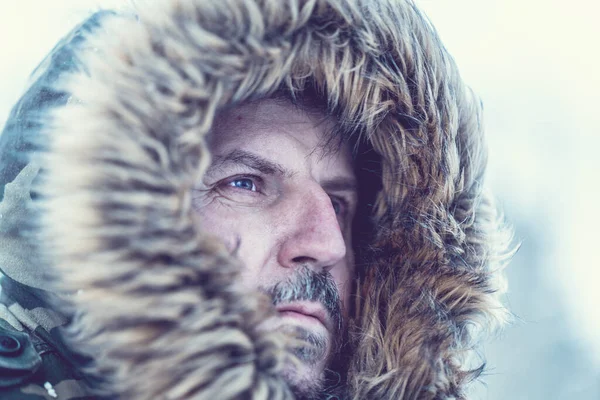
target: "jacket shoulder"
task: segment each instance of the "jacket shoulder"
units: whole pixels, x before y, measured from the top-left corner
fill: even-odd
[[[9,323],[10,317],[9,311],[5,304],[0,303],[0,398],[4,400],[52,399],[73,400],[95,399],[88,394],[88,390],[71,366],[53,347],[34,332],[30,332],[26,329],[18,330]]]

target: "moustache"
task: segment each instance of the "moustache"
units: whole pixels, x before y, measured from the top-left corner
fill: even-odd
[[[283,304],[298,301],[308,301],[320,303],[324,307],[332,322],[335,332],[331,332],[335,338],[342,327],[342,303],[338,289],[332,275],[328,271],[316,272],[305,266],[297,269],[293,275],[287,279],[267,288],[262,288],[262,291],[270,295],[273,305]]]

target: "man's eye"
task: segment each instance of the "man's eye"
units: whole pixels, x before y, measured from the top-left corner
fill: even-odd
[[[331,200],[334,211],[336,215],[343,215],[345,211],[346,205],[346,204],[345,200],[339,198],[333,197],[331,197]]]
[[[256,192],[257,188],[253,180],[249,178],[238,178],[228,182],[227,185],[233,187],[251,191]]]

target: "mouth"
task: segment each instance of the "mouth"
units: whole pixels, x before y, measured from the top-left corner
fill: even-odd
[[[307,323],[320,324],[324,326],[328,330],[330,330],[330,322],[327,311],[320,304],[312,302],[296,302],[294,303],[278,305],[276,309],[281,317],[294,319],[299,323],[303,324]]]

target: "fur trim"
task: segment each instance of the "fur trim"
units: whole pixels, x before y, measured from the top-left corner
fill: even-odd
[[[460,79],[455,66],[429,24],[410,1],[332,0],[173,0],[139,11],[139,18],[107,17],[99,31],[87,39],[89,50],[80,56],[86,71],[72,75],[63,83],[75,100],[53,113],[50,151],[45,156],[43,234],[46,255],[54,266],[61,290],[83,290],[71,299],[77,310],[74,328],[84,349],[95,356],[95,371],[108,379],[111,390],[131,399],[275,399],[292,397],[279,374],[285,352],[281,337],[257,332],[255,326],[268,312],[260,295],[244,292],[233,284],[240,266],[219,242],[203,231],[190,206],[191,186],[200,179],[211,159],[204,140],[217,111],[252,98],[264,97],[282,86],[301,91],[309,83],[325,93],[344,133],[363,136],[381,157],[382,185],[372,215],[378,232],[371,246],[361,317],[357,319],[356,351],[349,375],[352,399],[433,399],[462,398],[468,373],[465,361],[483,329],[501,324],[507,315],[498,300],[502,288],[497,259],[503,249],[493,237],[499,230],[494,206],[481,187],[485,165],[480,106]]]

